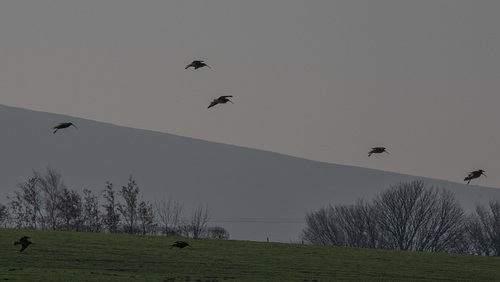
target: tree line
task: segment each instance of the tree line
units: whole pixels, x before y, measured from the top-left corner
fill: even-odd
[[[426,186],[423,181],[413,181],[393,185],[387,190],[378,195],[370,202],[360,199],[355,204],[330,206],[306,214],[306,225],[300,236],[302,240],[312,244],[384,249],[432,252],[463,253],[490,256],[500,256],[500,201],[492,200],[487,206],[476,204],[475,212],[467,215],[451,191]]]
[[[141,191],[131,175],[127,184],[116,191],[111,182],[106,182],[104,188],[99,195],[95,195],[88,189],[84,189],[82,194],[75,190],[70,189],[65,185],[59,172],[49,167],[44,174],[35,171],[29,180],[17,184],[13,196],[8,196],[6,204],[0,204],[0,226],[15,228],[85,232],[101,232],[152,235],[181,236],[199,238],[229,239],[229,233],[225,228],[218,226],[209,226],[208,222],[210,218],[208,208],[201,205],[186,216],[184,212],[183,204],[165,197],[152,203],[139,198]]]

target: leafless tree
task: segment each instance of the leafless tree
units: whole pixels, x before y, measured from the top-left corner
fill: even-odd
[[[464,232],[466,219],[465,214],[463,210],[458,202],[450,191],[442,190],[437,197],[433,199],[437,202],[432,205],[433,209],[430,214],[430,218],[424,222],[423,226],[419,231],[416,240],[417,251],[440,252],[450,252],[461,253],[466,252],[467,248],[464,248],[467,240]]]
[[[97,196],[93,195],[91,191],[87,189],[82,190],[84,194],[83,201],[83,231],[89,232],[93,232],[98,233],[102,231],[102,221],[101,212],[99,209],[99,200]]]
[[[334,207],[322,208],[306,215],[306,228],[302,231],[301,238],[309,243],[342,246],[440,252],[465,252],[464,243],[464,212],[451,192],[426,187],[420,180],[406,183],[398,183],[374,198],[372,205],[360,199],[355,205],[339,205]]]
[[[8,211],[9,209],[8,216],[8,221],[13,228],[17,228],[17,229],[26,227],[26,223],[25,219],[26,215],[24,205],[22,198],[19,193],[15,193],[17,194],[12,198],[8,196],[7,197],[8,201],[9,199],[8,206]]]
[[[186,223],[184,227],[185,233],[189,235],[189,234],[194,238],[198,238],[202,237],[202,236],[206,230],[206,225],[210,217],[208,210],[208,207],[203,208],[201,204],[200,205],[197,209],[192,211],[191,215]]]
[[[160,223],[163,225],[163,234],[167,236],[176,236],[180,235],[179,229],[181,221],[181,217],[183,213],[183,205],[176,201],[174,202],[171,197],[167,199],[164,195],[163,198],[159,201],[154,204],[156,212],[159,218]]]
[[[138,199],[139,189],[134,179],[130,175],[127,186],[122,186],[120,191],[120,195],[125,199],[125,205],[121,204],[118,205],[118,210],[124,218],[124,224],[123,228],[125,233],[133,234],[136,233],[137,229],[138,205]]]
[[[373,217],[373,208],[363,200],[358,200],[357,204],[349,205],[338,205],[334,207],[322,208],[318,211],[306,214],[306,227],[300,236],[302,240],[315,244],[360,247],[375,248],[377,245],[377,228],[375,219]]]
[[[336,223],[337,214],[334,207],[330,206],[329,208],[321,208],[317,211],[311,212],[306,215],[306,228],[302,232],[301,237],[306,241],[312,244],[325,245],[344,246],[344,237]]]
[[[156,234],[157,230],[157,225],[155,221],[155,213],[153,207],[153,205],[148,202],[145,202],[143,199],[139,204],[138,209],[138,213],[139,223],[142,234],[143,235],[151,235]]]
[[[105,187],[105,188],[102,192],[104,198],[105,198],[107,202],[104,206],[105,212],[103,218],[103,222],[107,229],[109,233],[117,233],[120,221],[120,215],[117,209],[119,204],[116,200],[116,192],[113,188],[113,184],[107,181]]]
[[[8,220],[9,214],[8,209],[6,205],[0,203],[0,227],[2,226],[6,227],[5,226]]]
[[[500,203],[497,199],[489,203],[488,209],[482,205],[476,205],[476,213],[471,216],[468,223],[468,233],[472,247],[476,254],[487,255],[500,256]]]
[[[375,210],[382,248],[403,250],[448,252],[453,251],[460,238],[459,234],[463,231],[464,212],[452,194],[445,191],[441,193],[436,188],[426,188],[422,181],[413,181],[405,183],[398,183],[375,198],[374,202]]]
[[[59,226],[58,230],[71,231],[81,231],[83,220],[83,207],[81,197],[77,191],[64,188],[61,193],[60,198],[57,205],[58,213],[61,218],[61,222]]]
[[[219,239],[228,240],[230,235],[228,231],[224,228],[219,226],[211,226],[206,228],[205,237],[204,235],[205,238],[214,239]]]
[[[23,219],[17,219],[20,220],[25,221],[24,225],[28,228],[37,229],[37,223],[42,223],[43,226],[44,218],[41,208],[42,204],[41,188],[37,184],[37,179],[34,177],[23,183],[18,183],[17,187],[21,191],[15,191],[15,198],[18,202],[24,206],[25,215]]]
[[[35,171],[34,172],[37,184],[40,185],[40,188],[44,195],[43,201],[46,221],[45,222],[47,226],[43,226],[42,229],[48,228],[56,231],[61,223],[60,209],[58,209],[59,201],[60,201],[63,190],[67,188],[63,182],[61,176],[60,172],[48,167],[45,174],[43,175]]]

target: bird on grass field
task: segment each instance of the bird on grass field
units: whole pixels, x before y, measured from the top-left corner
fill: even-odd
[[[194,61],[185,67],[185,69],[188,69],[189,67],[193,67],[195,70],[202,67],[207,66],[205,67],[212,68],[206,64],[203,60],[194,60]]]
[[[170,249],[174,248],[172,247],[177,247],[181,249],[186,247],[188,246],[192,248],[194,248],[186,242],[182,241],[175,241],[177,242],[173,242],[175,243],[169,246],[171,246]]]
[[[484,175],[486,178],[486,174],[484,174],[485,171],[481,169],[475,171],[473,171],[469,173],[467,177],[464,178],[464,181],[468,181],[467,184],[468,185],[472,179],[478,178],[482,175]]]
[[[371,155],[371,154],[376,153],[381,153],[385,152],[385,153],[389,154],[386,150],[386,148],[384,147],[373,147],[369,153],[368,152],[368,157],[372,156]]]
[[[221,96],[216,99],[213,100],[208,107],[209,108],[210,108],[218,104],[224,104],[228,102],[234,103],[227,98],[230,97],[234,97],[231,95],[227,95],[225,96]]]
[[[57,125],[51,128],[56,130],[52,133],[56,133],[59,129],[69,128],[67,127],[73,126],[78,129],[75,125],[70,122],[65,122],[67,123],[60,123]]]
[[[20,250],[20,252],[24,251],[30,244],[34,244],[28,240],[31,237],[23,236],[18,241],[14,241],[13,244],[14,245],[21,245]]]

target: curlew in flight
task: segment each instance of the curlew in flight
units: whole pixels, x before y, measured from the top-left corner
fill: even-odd
[[[175,241],[174,244],[170,245],[171,246],[170,249],[174,248],[172,247],[177,247],[181,249],[186,247],[188,246],[192,248],[194,248],[186,242],[182,241]]]
[[[371,151],[368,153],[368,157],[372,155],[370,154],[376,153],[380,153],[384,152],[388,154],[389,154],[386,150],[386,148],[384,147],[373,147]]]
[[[70,122],[66,122],[68,123],[60,123],[52,128],[53,129],[54,129],[56,130],[52,133],[56,133],[59,129],[69,128],[67,127],[73,126],[78,129],[75,125]]]
[[[223,104],[228,102],[228,101],[234,104],[233,102],[228,99],[228,97],[234,97],[231,95],[227,95],[225,96],[221,96],[218,98],[213,100],[208,107],[209,108],[210,108],[218,104]]]
[[[195,70],[202,67],[207,66],[208,68],[212,68],[206,64],[205,64],[203,60],[196,60],[194,61],[185,67],[185,69],[188,69],[189,67],[193,67]]]
[[[468,181],[467,184],[468,185],[472,179],[478,178],[482,175],[484,175],[486,178],[486,174],[484,174],[485,171],[481,169],[475,171],[473,171],[469,173],[467,177],[464,178],[464,181]]]
[[[34,244],[27,239],[31,237],[24,236],[20,238],[19,241],[15,241],[14,240],[13,245],[17,245],[19,244],[21,245],[20,250],[20,252],[24,251],[30,244]]]

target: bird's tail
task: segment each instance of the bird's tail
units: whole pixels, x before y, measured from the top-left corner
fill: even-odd
[[[13,245],[17,245],[22,243],[18,241],[13,241]]]

